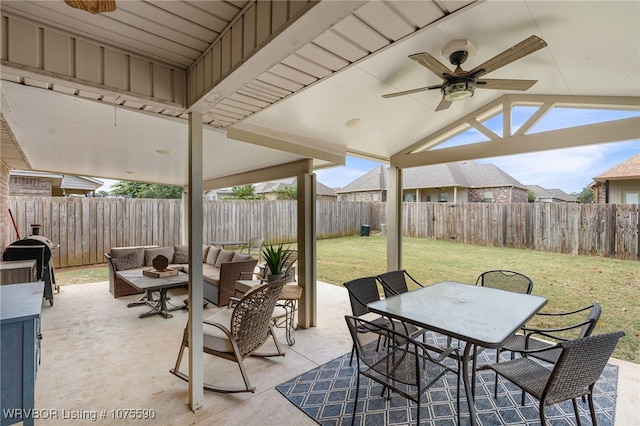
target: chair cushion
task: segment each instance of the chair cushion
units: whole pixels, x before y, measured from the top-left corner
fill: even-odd
[[[159,255],[165,256],[170,263],[174,257],[174,251],[175,251],[173,246],[169,246],[167,247],[162,247],[158,248],[146,249],[144,253],[145,263],[146,266],[153,266],[153,259]]]
[[[120,271],[132,269],[142,267],[143,263],[139,257],[137,253],[133,252],[129,254],[121,257],[116,258],[112,258],[113,265],[116,271]]]
[[[207,254],[205,262],[206,263],[210,265],[215,266],[218,257],[221,251],[221,249],[217,247],[210,247]]]
[[[208,349],[219,352],[226,352],[233,353],[233,348],[230,341],[227,337],[225,333],[218,328],[207,324],[203,324],[203,329],[204,337],[203,346]],[[233,311],[232,309],[223,308],[214,314],[205,319],[222,325],[229,330]]]
[[[228,250],[221,250],[215,262],[214,266],[219,268],[222,263],[224,263],[231,262],[235,254],[235,252]]]

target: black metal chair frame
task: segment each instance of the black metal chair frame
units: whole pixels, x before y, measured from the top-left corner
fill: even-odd
[[[371,322],[355,316],[346,315],[345,319],[352,338],[357,359],[357,381],[352,419],[353,426],[357,410],[361,376],[367,377],[383,386],[382,395],[387,389],[387,398],[390,398],[390,389],[417,404],[417,415],[416,424],[420,424],[420,399],[423,393],[448,372],[454,372],[457,377],[457,391],[456,398],[458,423],[460,423],[460,357],[457,349],[452,348],[443,352],[435,352],[429,347],[405,334],[376,323]],[[442,363],[449,358],[455,361],[456,368]],[[377,339],[370,339],[363,335],[367,333],[377,335]],[[387,342],[380,346],[379,341]],[[410,391],[416,387],[415,393]]]
[[[379,275],[376,277],[382,286],[386,297],[408,292],[409,290],[406,277],[408,277],[412,283],[420,287],[425,287],[410,275],[405,269],[402,270],[390,271]]]
[[[528,356],[500,363],[483,365],[480,369],[491,369],[516,385],[539,400],[540,419],[542,426],[546,424],[544,407],[571,399],[578,426],[581,424],[576,399],[587,395],[592,424],[597,425],[593,397],[593,390],[596,383],[603,371],[620,338],[626,334],[621,331],[611,333],[595,336],[589,336],[573,340],[564,341],[546,348],[541,349],[522,351]],[[550,370],[537,362],[529,358],[536,354],[557,349],[561,350],[557,361]]]
[[[580,314],[590,310],[588,317],[584,320],[570,325],[552,328],[539,328],[523,327],[520,334],[513,335],[505,343],[502,348],[497,349],[497,359],[499,360],[501,351],[507,350],[511,352],[511,359],[514,359],[516,353],[520,353],[524,356],[528,356],[542,360],[552,364],[556,363],[561,352],[560,348],[551,348],[557,343],[570,340],[557,334],[578,329],[580,330],[576,338],[583,338],[591,335],[595,329],[598,321],[601,315],[601,306],[595,302],[594,303],[571,311],[555,312],[540,312],[536,314],[540,316],[555,317],[564,317]],[[497,396],[497,379],[494,390],[494,396]],[[524,392],[521,400],[524,405]],[[533,351],[535,351],[527,353],[524,351]]]

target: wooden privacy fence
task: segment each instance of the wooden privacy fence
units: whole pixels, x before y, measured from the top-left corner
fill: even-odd
[[[622,259],[640,260],[639,214],[637,205],[546,203],[510,204],[485,203],[404,203],[402,219],[403,236],[455,241],[463,243],[611,257]],[[40,234],[60,245],[54,252],[55,267],[79,266],[105,262],[102,254],[117,246],[154,245],[176,245],[182,242],[182,200],[57,197],[9,197],[9,203],[22,237],[31,234],[30,224],[41,224]],[[285,243],[297,241],[296,201],[206,201],[204,205],[203,241],[207,243],[216,240],[247,240],[253,236],[263,236],[267,243]],[[380,230],[386,219],[386,203],[317,201],[317,239],[359,235],[363,223],[375,230]],[[10,241],[17,239],[12,228]]]

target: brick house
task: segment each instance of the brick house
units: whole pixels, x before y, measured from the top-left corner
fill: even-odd
[[[538,185],[527,185],[528,190],[534,193],[536,197],[535,202],[560,202],[575,203],[579,202],[577,198],[573,195],[568,194],[562,190],[557,188],[551,189],[547,189],[542,187]]]
[[[640,153],[629,159],[615,166],[603,173],[593,178],[594,182],[589,186],[595,191],[595,203],[630,204],[640,204]]]
[[[103,182],[97,179],[86,177],[33,171],[10,170],[9,175],[9,196],[57,196],[86,195],[93,192],[98,188],[102,186]]]
[[[405,202],[448,202],[452,203],[465,202],[528,203],[528,188],[493,164],[479,164],[473,161],[458,162],[410,168],[403,171],[403,184],[402,197]],[[339,201],[386,201],[386,166],[379,166],[337,191]]]

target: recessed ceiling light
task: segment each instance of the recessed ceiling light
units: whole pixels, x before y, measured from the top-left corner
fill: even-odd
[[[162,155],[166,155],[170,153],[172,151],[164,149],[159,149],[155,151],[157,152],[157,153]]]
[[[361,119],[357,118],[355,118],[347,121],[344,125],[347,128],[352,128],[357,126],[361,124]]]

